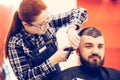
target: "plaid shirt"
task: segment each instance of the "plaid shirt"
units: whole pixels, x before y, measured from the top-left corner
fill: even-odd
[[[26,37],[30,38],[31,42],[37,46],[37,47],[41,47],[42,48],[46,43],[41,35],[35,34],[34,35],[32,34],[27,33],[24,29],[19,33],[18,33],[15,35],[11,37],[10,38],[8,44],[8,53],[9,53],[8,55],[10,63],[15,74],[18,79],[19,80],[41,80],[48,74],[56,70],[57,69],[53,66],[51,64],[49,60],[50,59],[48,59],[41,64],[37,66],[31,68],[29,63],[28,62],[28,57],[29,57],[33,56],[30,54],[31,50],[26,46],[24,40],[22,40]],[[56,44],[56,36],[55,36],[57,29],[63,26],[64,25],[75,24],[73,25],[81,26],[83,22],[87,19],[87,11],[83,8],[79,8],[77,9],[73,9],[69,12],[62,13],[57,15],[52,16],[52,18],[49,24],[52,27],[49,27],[49,28],[45,35],[47,36],[49,41],[54,41]]]

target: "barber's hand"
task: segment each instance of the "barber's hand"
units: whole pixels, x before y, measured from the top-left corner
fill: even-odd
[[[52,64],[53,65],[54,65],[60,62],[66,61],[68,59],[66,57],[68,53],[69,52],[64,50],[70,46],[66,46],[66,47],[59,49],[55,52],[56,53],[52,55],[49,59]]]
[[[76,29],[76,26],[72,25],[69,25],[68,28],[67,33],[68,39],[70,43],[71,46],[75,49],[77,49],[80,43],[80,37],[78,35],[78,31],[74,29]]]

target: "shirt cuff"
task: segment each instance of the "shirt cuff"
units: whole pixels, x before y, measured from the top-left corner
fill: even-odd
[[[49,60],[50,59],[46,60],[46,62],[49,67],[50,71],[55,71],[56,70],[55,66],[53,66]]]

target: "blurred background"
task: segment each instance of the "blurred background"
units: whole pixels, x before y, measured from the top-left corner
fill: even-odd
[[[102,30],[103,34],[104,34],[106,47],[105,52],[105,62],[104,66],[115,68],[120,70],[120,36],[119,38],[120,32],[120,0],[43,0],[48,6],[49,11],[54,14],[61,12],[67,11],[71,9],[71,8],[80,7],[86,8],[88,12],[88,19],[86,23],[84,24],[83,24],[82,28],[86,27],[87,26],[93,26],[98,28],[98,29]],[[4,54],[4,42],[6,38],[8,30],[9,30],[11,20],[15,10],[18,8],[19,4],[22,0],[0,0],[0,68],[2,65]],[[76,57],[74,60],[73,58],[70,60],[74,61],[67,64],[69,65],[66,65],[66,68],[73,64],[76,60]],[[77,65],[80,62],[76,62]]]

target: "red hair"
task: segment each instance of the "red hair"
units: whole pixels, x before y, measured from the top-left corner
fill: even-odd
[[[35,16],[38,16],[41,12],[41,11],[46,9],[48,7],[41,1],[43,0],[23,0],[21,4],[20,3],[19,12],[19,16],[21,20],[29,23],[29,22],[33,22],[35,20]]]
[[[13,17],[12,23],[11,24],[10,29],[8,33],[5,45],[5,47],[6,51],[5,49],[6,54],[8,54],[8,50],[7,49],[9,38],[14,35],[20,32],[22,29],[23,28],[22,21],[29,23],[34,22],[36,17],[37,16],[44,10],[48,7],[44,4],[45,3],[41,1],[43,0],[23,0],[20,5],[19,8],[19,10],[15,12],[14,16]]]

